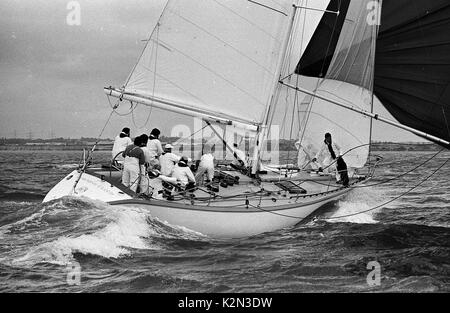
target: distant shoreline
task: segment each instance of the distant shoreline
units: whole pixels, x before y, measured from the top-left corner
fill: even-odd
[[[0,145],[0,151],[82,151],[83,149],[90,150],[92,149],[92,146],[70,146],[50,145]],[[95,151],[111,151],[113,147],[104,147],[98,146]]]
[[[4,145],[0,145],[0,151],[82,151],[83,149],[90,150],[92,149],[92,145],[69,145],[35,144],[31,145],[13,144],[8,144]],[[371,151],[438,151],[441,147],[432,143],[398,143],[386,142],[381,143],[377,142],[372,144],[371,147]],[[98,145],[96,149],[98,151],[112,151],[112,145]],[[281,149],[284,151],[288,151],[290,149]]]

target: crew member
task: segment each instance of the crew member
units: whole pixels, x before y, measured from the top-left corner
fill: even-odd
[[[172,152],[173,146],[170,144],[166,144],[164,147],[164,153],[159,157],[159,161],[161,166],[161,174],[166,176],[170,176],[176,164],[180,161],[181,157],[173,153]]]
[[[159,199],[159,200],[163,199],[163,190],[164,192],[163,182],[168,182],[174,184],[177,182],[177,178],[171,177],[164,175],[160,172],[161,168],[161,166],[157,164],[153,166],[153,168],[149,170],[149,191],[148,195],[155,199]]]
[[[149,139],[146,148],[148,152],[146,152],[147,156],[146,162],[152,167],[156,164],[159,164],[159,159],[158,161],[159,156],[163,153],[163,151],[161,143],[159,139],[160,134],[160,130],[156,128],[154,128],[151,132],[149,136]]]
[[[183,156],[178,163],[174,168],[172,172],[172,177],[176,178],[179,183],[184,187],[188,186],[188,184],[195,185],[196,179],[195,181],[195,177],[192,172],[188,165],[188,158]]]
[[[340,147],[336,143],[332,141],[332,137],[330,133],[326,133],[325,136],[324,142],[312,162],[316,162],[318,160],[323,158],[322,165],[327,171],[329,173],[335,172],[336,178],[336,183],[342,183],[347,187],[349,181],[347,171],[347,166],[341,155],[341,151]],[[343,179],[341,181],[341,175]]]
[[[139,185],[140,177],[141,165],[145,165],[145,158],[144,153],[140,146],[141,146],[141,136],[134,138],[134,144],[128,146],[122,154],[124,158],[124,167],[122,175],[122,184],[130,188],[134,192],[136,192]]]
[[[128,127],[124,127],[126,128],[123,128],[120,134],[116,136],[114,142],[112,150],[112,160],[114,160],[119,164],[123,164],[124,159],[121,153],[125,150],[127,146],[131,145],[133,143],[131,139],[130,138],[130,130]]]
[[[214,157],[209,146],[205,146],[203,150],[204,150],[204,154],[201,157],[197,170],[195,177],[197,184],[201,184],[203,182],[203,178],[205,173],[207,174],[207,182],[211,182],[213,180],[214,176]]]
[[[140,183],[139,185],[140,193],[149,194],[149,179],[147,171],[148,164],[146,163],[140,165]],[[148,138],[149,138],[146,134],[142,134],[140,137],[140,147],[144,154],[144,159],[147,160],[148,155],[148,151],[146,148],[148,142]]]

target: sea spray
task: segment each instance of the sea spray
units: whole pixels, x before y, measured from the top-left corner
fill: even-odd
[[[373,224],[379,222],[374,218],[379,209],[370,210],[386,200],[382,198],[383,192],[379,189],[372,187],[362,188],[357,188],[353,190],[343,199],[337,202],[338,209],[329,216],[326,217],[328,222],[343,222],[367,224]]]

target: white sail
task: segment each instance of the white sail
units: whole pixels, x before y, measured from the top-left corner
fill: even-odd
[[[261,123],[273,83],[277,60],[281,52],[281,45],[289,20],[288,14],[292,7],[292,0],[262,0],[254,1],[230,0],[226,1],[212,0],[171,0],[165,9],[161,19],[152,34],[138,62],[125,85],[125,92],[152,98],[169,100],[168,102],[181,103],[194,111],[214,114],[216,116],[256,124]]]
[[[323,78],[314,78],[302,76],[292,75],[283,81],[289,85],[301,87],[319,95],[370,112],[372,107],[372,101],[379,101],[373,95],[374,42],[376,37],[376,26],[367,22],[367,11],[369,0],[351,1],[345,19],[327,75]],[[348,166],[358,168],[364,166],[368,158],[371,129],[371,119],[358,113],[347,110],[313,96],[300,93],[289,87],[282,86],[277,108],[286,108],[294,131],[292,139],[298,139],[313,157],[324,141],[324,134],[328,132],[332,134],[334,141],[340,145],[343,153],[349,151],[344,157]],[[292,60],[290,66],[287,66],[287,74],[292,73],[292,67],[298,65]],[[293,54],[297,57],[296,51],[301,49],[293,49]],[[280,120],[280,112],[276,113]]]
[[[341,147],[341,154],[345,153],[344,159],[349,167],[360,168],[364,166],[367,160],[369,152],[370,132],[370,118],[315,97],[309,97],[299,106],[300,114],[303,118],[299,137],[301,138],[303,147],[307,148],[309,153],[313,156],[316,154],[323,142],[325,133],[331,133],[334,141]],[[366,89],[355,85],[340,81],[326,79],[321,80],[315,92],[318,96],[322,96],[332,100],[341,102],[352,106],[358,108],[370,111],[372,99],[372,93]],[[379,101],[375,97],[373,101]]]

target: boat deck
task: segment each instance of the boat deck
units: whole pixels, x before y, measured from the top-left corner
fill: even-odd
[[[182,204],[198,205],[211,207],[246,208],[257,206],[283,207],[297,203],[310,202],[316,198],[335,197],[337,193],[346,193],[348,188],[336,183],[334,175],[298,172],[288,176],[275,173],[261,174],[259,182],[228,166],[222,166],[216,169],[215,178],[211,188],[206,184],[201,184],[193,190],[186,191],[173,185],[166,185],[167,189],[171,190],[169,197],[166,191],[164,198],[157,201],[168,201],[173,204],[177,203]],[[135,193],[121,183],[121,171],[104,168],[91,168],[88,173],[99,177],[117,187],[135,199],[156,201],[150,197]],[[355,176],[350,179],[350,187],[366,179],[366,177]]]

